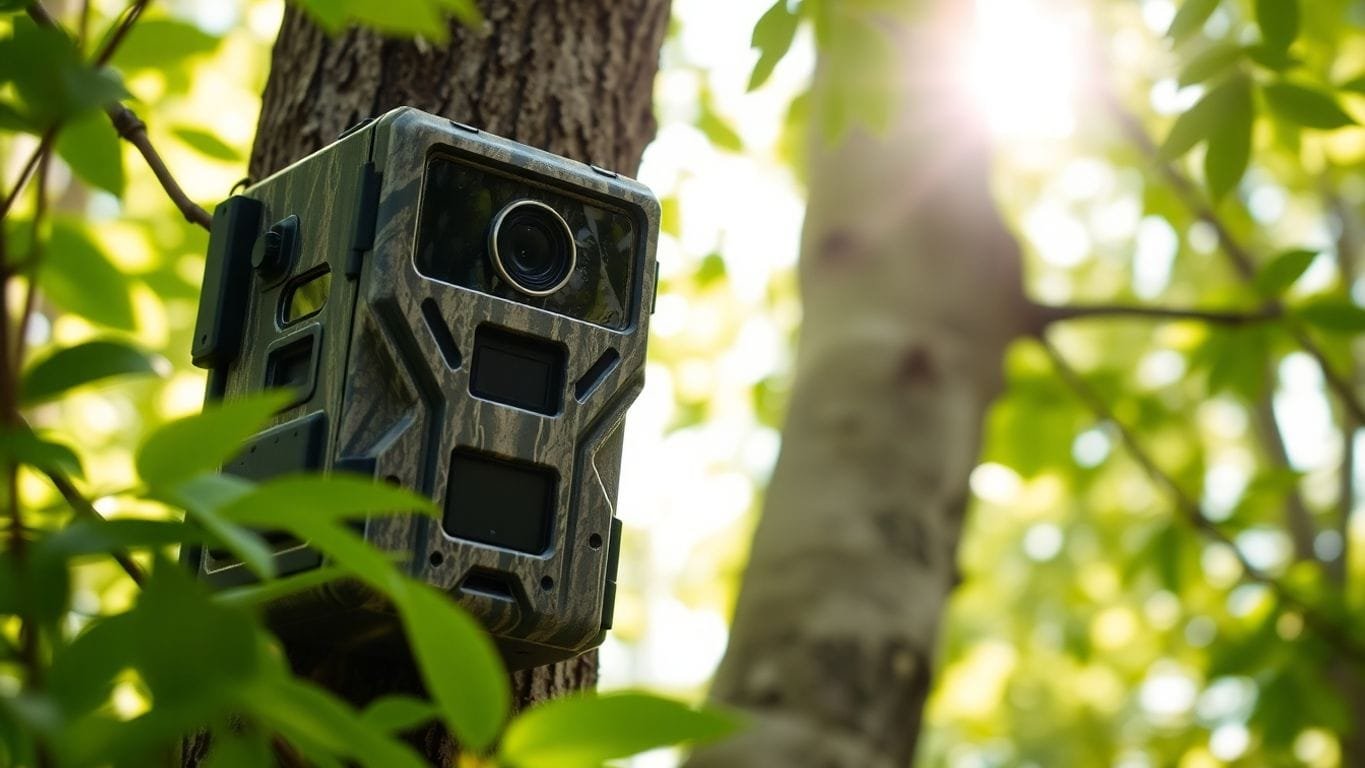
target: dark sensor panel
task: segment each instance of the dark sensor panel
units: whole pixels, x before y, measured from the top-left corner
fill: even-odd
[[[500,458],[461,449],[453,452],[444,508],[443,527],[449,536],[535,555],[543,554],[548,548],[556,497],[557,473],[550,467]]]
[[[565,382],[566,352],[561,344],[484,325],[477,328],[470,381],[470,392],[477,397],[545,415],[556,415],[561,411]]]

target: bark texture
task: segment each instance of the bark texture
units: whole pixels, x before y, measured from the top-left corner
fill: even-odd
[[[652,87],[669,15],[669,0],[500,0],[483,4],[487,25],[479,31],[454,25],[450,42],[440,48],[424,42],[390,39],[370,30],[354,30],[332,39],[295,8],[287,7],[274,51],[249,170],[251,179],[260,179],[334,140],[345,128],[397,106],[409,105],[565,156],[633,175],[656,126],[652,106]],[[419,691],[420,684],[410,665],[388,659],[293,655],[294,669],[359,704],[387,693]],[[512,682],[517,707],[596,684],[596,653],[558,664],[516,673]],[[445,732],[435,728],[413,739],[434,766],[454,765],[458,751]],[[204,750],[202,739],[188,743],[182,765],[197,766]]]
[[[886,134],[856,131],[834,143],[813,134],[809,152],[809,199],[799,266],[804,313],[793,390],[782,446],[745,574],[727,651],[711,695],[752,714],[754,725],[738,738],[694,754],[690,768],[903,768],[911,763],[933,667],[937,631],[948,594],[958,579],[955,556],[986,409],[1001,387],[1003,352],[1026,322],[1018,249],[992,205],[986,142],[962,97],[947,41],[960,41],[972,4],[945,0],[912,26],[887,26],[902,57],[893,130]],[[833,89],[849,86],[831,79],[832,63],[822,54],[813,91],[814,126]]]

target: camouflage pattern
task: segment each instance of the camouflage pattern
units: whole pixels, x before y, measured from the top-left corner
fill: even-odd
[[[649,190],[637,182],[409,108],[400,107],[248,189],[243,194],[265,205],[259,232],[290,215],[298,216],[299,244],[295,261],[277,278],[252,277],[241,352],[231,364],[214,372],[228,399],[268,386],[272,351],[313,348],[299,362],[311,366],[311,385],[300,388],[299,401],[279,413],[267,441],[288,441],[315,420],[324,421],[319,468],[360,470],[427,495],[440,506],[447,493],[452,453],[461,448],[553,468],[559,477],[548,549],[536,555],[463,540],[447,534],[440,519],[401,515],[372,517],[362,527],[368,542],[406,558],[412,575],[447,591],[489,629],[514,669],[574,656],[599,644],[610,625],[620,530],[615,515],[624,416],[643,385],[647,329],[657,278],[655,251],[660,208]],[[413,265],[427,162],[434,156],[456,156],[526,181],[527,197],[540,197],[545,190],[624,214],[637,222],[627,321],[619,329],[548,311],[490,288],[479,290],[425,277]],[[566,352],[562,407],[556,415],[543,415],[474,397],[469,388],[476,329],[482,324],[560,343]],[[328,643],[387,623],[383,601],[353,583],[339,583],[275,605],[271,618],[285,634]],[[321,311],[285,325],[285,301],[302,281],[330,269],[331,281]],[[241,583],[251,577],[239,562],[203,551],[196,562],[203,577],[217,586]],[[283,571],[312,567],[319,560],[302,543],[282,540],[277,547]],[[589,373],[602,375],[588,390],[575,385]],[[619,363],[595,365],[613,350]]]

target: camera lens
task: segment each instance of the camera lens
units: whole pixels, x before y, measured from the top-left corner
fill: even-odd
[[[546,204],[531,200],[519,200],[508,205],[495,216],[490,229],[489,244],[493,263],[499,274],[521,292],[535,296],[544,296],[559,290],[568,280],[575,266],[576,247],[568,226],[561,216]]]

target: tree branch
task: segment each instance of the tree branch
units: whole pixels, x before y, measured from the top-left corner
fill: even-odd
[[[187,196],[147,136],[145,123],[131,110],[117,100],[105,106],[104,110],[119,136],[137,149],[168,196],[187,220],[208,230],[211,226],[211,216]],[[104,42],[93,63],[97,66],[103,66],[117,49],[149,1],[138,0],[128,10],[119,24]],[[36,0],[27,7],[30,17],[39,25],[65,31],[41,3]],[[26,166],[10,198],[0,210],[0,218],[6,213],[31,173],[31,169]],[[50,145],[58,129],[55,125],[44,137],[44,144],[39,148]]]
[[[1066,360],[1052,343],[1042,337],[1041,342],[1061,378],[1098,418],[1113,425],[1130,454],[1157,484],[1163,487],[1175,503],[1177,510],[1188,524],[1211,539],[1229,547],[1241,566],[1246,577],[1269,588],[1285,604],[1291,606],[1301,614],[1305,622],[1331,644],[1358,661],[1365,662],[1365,642],[1323,614],[1313,605],[1292,591],[1283,583],[1251,562],[1236,544],[1234,539],[1205,514],[1199,503],[1184,490],[1170,474],[1161,469],[1132,432],[1076,370]]]
[[[104,517],[64,473],[56,469],[42,468],[41,470],[71,507],[77,514],[92,520],[105,521]],[[113,551],[111,555],[133,582],[140,587],[145,585],[147,576],[140,565],[125,551]]]
[[[1275,320],[1283,316],[1282,308],[1270,305],[1254,311],[1232,311],[1115,304],[1075,305],[1063,305],[1057,306],[1031,303],[1030,333],[1039,335],[1056,322],[1080,319],[1129,317],[1161,321],[1191,320],[1217,325],[1240,326]]]
[[[1249,250],[1234,237],[1222,219],[1213,209],[1192,182],[1178,171],[1173,164],[1160,159],[1157,145],[1147,133],[1139,119],[1118,102],[1112,93],[1105,94],[1109,110],[1125,133],[1176,191],[1178,195],[1195,216],[1212,227],[1220,247],[1244,282],[1253,282],[1258,272],[1256,261]],[[1317,361],[1330,389],[1340,400],[1342,405],[1358,423],[1365,423],[1365,407],[1355,393],[1353,385],[1331,366],[1324,351],[1311,336],[1303,323],[1290,314],[1284,318],[1287,329],[1299,345]]]

